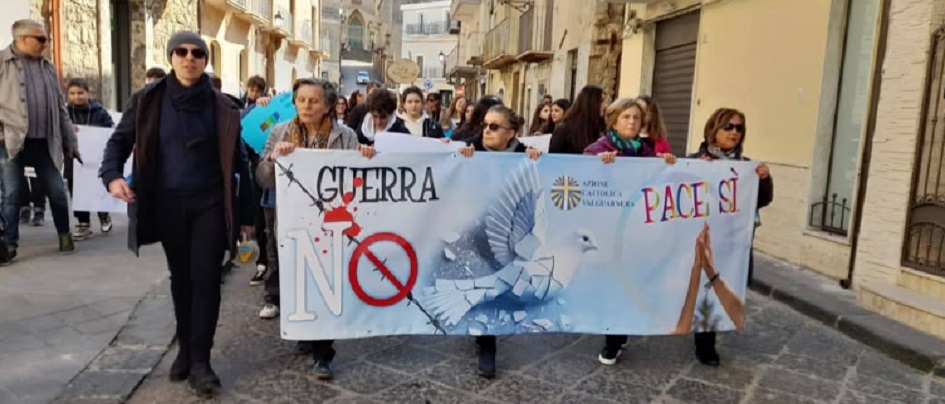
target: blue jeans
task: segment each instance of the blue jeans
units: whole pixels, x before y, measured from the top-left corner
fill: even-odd
[[[44,186],[48,194],[53,219],[58,235],[69,234],[69,206],[64,184],[61,174],[54,164],[49,152],[49,147],[46,140],[27,139],[24,147],[16,158],[11,160],[5,147],[0,147],[0,180],[2,180],[2,201],[0,201],[0,212],[4,221],[7,243],[10,248],[18,247],[19,231],[19,201],[21,189],[21,182],[25,180],[24,173],[24,166],[30,166],[34,168],[37,178]]]

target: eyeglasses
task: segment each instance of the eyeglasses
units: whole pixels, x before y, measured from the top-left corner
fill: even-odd
[[[725,125],[722,129],[729,132],[736,131],[741,134],[744,134],[745,129],[745,125],[743,124],[732,124],[730,123]]]
[[[197,48],[192,49],[182,48],[177,48],[173,50],[173,53],[179,57],[183,58],[187,57],[188,54],[192,55],[196,59],[201,59],[206,58],[207,54],[204,50]]]
[[[25,37],[34,39],[41,44],[44,44],[48,41],[48,37],[44,36],[28,35],[25,36]]]
[[[503,129],[512,130],[512,128],[507,127],[494,123],[487,123],[486,125],[485,123],[485,128],[491,131],[498,131],[499,129]]]

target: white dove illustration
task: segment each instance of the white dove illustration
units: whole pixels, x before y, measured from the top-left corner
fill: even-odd
[[[584,229],[558,234],[552,245],[546,242],[545,193],[541,187],[535,162],[528,161],[511,176],[505,189],[496,199],[484,217],[486,235],[490,249],[499,265],[495,273],[472,279],[436,279],[430,293],[422,299],[424,305],[447,325],[455,325],[474,307],[508,293],[520,300],[529,303],[545,302],[556,298],[569,284],[584,254],[599,249],[593,233]]]

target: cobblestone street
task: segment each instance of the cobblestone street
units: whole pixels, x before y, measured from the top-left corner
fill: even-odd
[[[491,382],[476,376],[476,351],[472,337],[401,337],[338,341],[334,382],[318,382],[311,373],[311,358],[293,354],[294,343],[278,340],[278,321],[260,321],[256,316],[261,300],[261,289],[246,286],[251,273],[247,266],[228,278],[214,353],[214,366],[223,380],[224,394],[215,400],[221,402],[369,404],[392,403],[630,403],[659,402],[718,403],[945,403],[945,385],[817,323],[785,306],[751,292],[747,331],[720,337],[721,368],[713,369],[699,365],[695,360],[690,337],[634,338],[616,366],[602,367],[596,359],[603,342],[601,336],[559,335],[514,336],[500,339],[498,354],[499,376]],[[130,403],[197,402],[184,384],[170,384],[166,378],[176,350],[172,349],[131,398]]]

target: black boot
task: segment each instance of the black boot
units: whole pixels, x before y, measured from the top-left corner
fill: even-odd
[[[179,350],[176,358],[170,367],[169,378],[171,382],[181,382],[189,378],[191,367],[191,361],[189,353],[188,353],[183,350]]]
[[[491,379],[496,376],[496,337],[492,336],[485,336],[477,338],[477,343],[479,346],[479,353],[478,374],[484,378]]]
[[[221,383],[219,378],[215,373],[208,362],[192,363],[190,374],[188,380],[191,388],[193,388],[198,396],[202,398],[211,398],[217,394],[221,388]]]
[[[716,367],[720,365],[720,358],[715,348],[716,338],[716,332],[707,332],[705,333],[695,333],[694,337],[696,349],[696,356],[699,362],[707,366]]]

